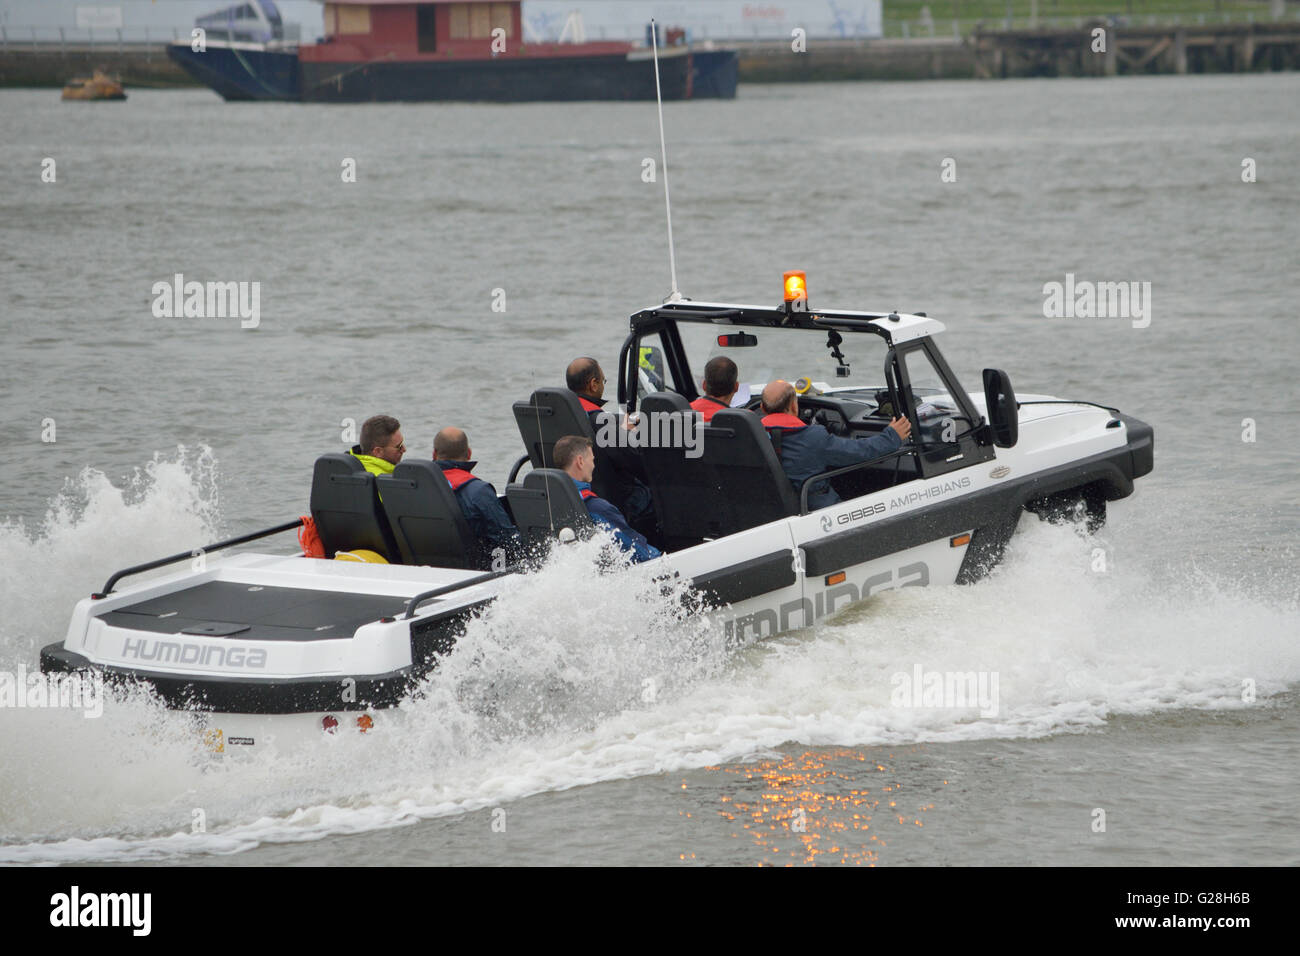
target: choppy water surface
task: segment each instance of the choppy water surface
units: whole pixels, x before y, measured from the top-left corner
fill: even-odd
[[[1288,796],[1297,784],[1297,383],[1300,340],[1291,290],[1299,234],[1300,76],[1283,74],[1114,80],[746,87],[737,101],[666,106],[680,287],[693,298],[771,302],[785,268],[806,268],[814,303],[925,310],[949,324],[942,347],[969,388],[984,365],[1005,368],[1019,389],[1106,401],[1156,425],[1157,468],[1093,539],[1026,518],[1002,568],[978,586],[889,592],[817,628],[730,653],[698,623],[674,619],[644,576],[592,579],[575,552],[505,597],[385,737],[327,740],[302,752],[208,769],[193,764],[188,725],[144,700],[115,702],[98,721],[59,711],[0,709],[0,861],[651,863],[1300,863]],[[0,468],[0,669],[34,667],[40,646],[61,639],[73,604],[116,568],[303,513],[314,456],[339,446],[340,422],[385,410],[400,417],[411,452],[426,455],[439,426],[464,425],[484,476],[500,485],[519,445],[508,405],[586,352],[612,367],[630,314],[668,292],[661,192],[641,180],[642,160],[658,153],[654,108],[643,104],[316,107],[224,104],[208,93],[134,91],[126,104],[62,104],[51,91],[1,91],[0,96],[0,398],[7,451]],[[1152,321],[1043,318],[1043,286],[1066,277],[1152,283]],[[152,284],[172,277],[261,282],[260,321],[154,317]],[[893,674],[925,670],[997,672],[998,715],[892,706]],[[206,811],[207,833],[190,833],[193,809]],[[40,182],[44,158],[56,160],[57,182]],[[357,182],[342,182],[343,160],[356,160]]]

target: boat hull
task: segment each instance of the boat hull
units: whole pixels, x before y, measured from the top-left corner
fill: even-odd
[[[502,583],[464,570],[329,562],[300,557],[240,554],[196,574],[182,574],[79,603],[65,641],[43,649],[40,666],[44,672],[98,670],[110,679],[146,682],[172,708],[222,714],[334,716],[351,731],[362,713],[394,708],[453,649],[469,620],[498,596]],[[1041,412],[1021,423],[1029,439],[992,460],[935,478],[896,485],[802,515],[792,516],[672,553],[663,559],[667,571],[689,581],[699,596],[699,609],[736,645],[816,624],[880,592],[906,587],[974,582],[995,566],[1022,516],[1050,502],[1099,504],[1131,495],[1134,480],[1153,470],[1153,430],[1138,419],[1093,411]],[[1082,444],[1073,450],[1051,443],[1054,434],[1079,434]],[[438,589],[436,603],[419,603],[431,586]],[[401,612],[414,599],[417,611]]]
[[[363,62],[302,60],[297,50],[259,48],[256,44],[209,43],[202,53],[184,44],[169,45],[168,56],[190,75],[229,101],[334,102],[338,103],[460,101],[471,102],[619,101],[656,99],[653,61],[643,55],[523,56],[478,60],[433,60]],[[736,53],[729,50],[702,50],[660,58],[663,99],[735,98],[738,73]]]
[[[64,89],[61,98],[65,101],[125,101],[128,96],[120,90],[103,93],[78,89]]]
[[[390,102],[463,101],[494,102],[640,100],[655,100],[653,61],[619,55],[563,57],[519,57],[476,60],[351,63],[343,62],[301,62],[302,96],[303,102]],[[661,80],[664,100],[686,99],[690,96],[691,58],[680,56],[661,60]]]
[[[735,98],[738,84],[738,56],[734,50],[692,50],[691,55],[692,64],[691,99],[715,98],[728,99]]]
[[[253,44],[233,45],[210,43],[204,52],[194,52],[189,45],[172,44],[167,47],[168,56],[195,79],[211,88],[228,101],[299,101],[299,59],[296,51],[262,49]]]

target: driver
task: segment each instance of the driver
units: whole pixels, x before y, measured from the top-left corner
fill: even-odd
[[[731,403],[739,387],[737,366],[733,360],[725,356],[715,356],[705,366],[702,384],[704,394],[691,403],[691,408],[701,413],[704,422],[708,424],[717,412],[731,407]]]
[[[807,479],[825,471],[873,459],[898,449],[911,432],[910,420],[895,417],[884,431],[868,438],[850,438],[834,436],[822,424],[805,424],[798,416],[798,398],[791,383],[779,379],[767,384],[762,393],[763,425],[771,437],[784,470],[798,495]],[[841,500],[826,480],[817,483],[810,492],[808,502],[811,511],[834,504]]]

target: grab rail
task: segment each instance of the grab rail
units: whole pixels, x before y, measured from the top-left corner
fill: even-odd
[[[530,462],[531,458],[530,454],[525,454],[515,461],[508,475],[507,483],[514,483],[519,472],[524,464]]]
[[[881,456],[812,476],[803,483],[800,494],[800,515],[808,514],[808,501],[809,493],[814,483],[824,480],[893,458],[899,458],[899,463],[895,469],[895,479],[893,484],[897,484],[898,469],[903,455],[912,454],[916,449],[912,445],[904,444],[900,448]]]
[[[429,590],[416,595],[408,601],[403,619],[408,619],[412,618],[418,605],[433,598],[455,591],[471,587],[516,572],[518,568],[512,567],[501,571],[487,572],[457,583]]]
[[[198,549],[192,550],[121,570],[111,576],[101,591],[91,595],[92,599],[100,599],[111,593],[116,583],[124,577],[163,566],[202,554],[223,549],[297,528],[303,524],[303,519],[299,518],[281,525],[229,539]]]

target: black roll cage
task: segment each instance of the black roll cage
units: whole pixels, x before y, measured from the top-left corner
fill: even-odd
[[[685,301],[665,304],[636,312],[630,316],[630,331],[621,348],[619,358],[618,401],[631,411],[635,410],[637,398],[634,386],[639,357],[634,350],[638,341],[646,336],[658,333],[663,335],[668,349],[665,357],[674,379],[690,392],[681,393],[691,401],[699,396],[688,366],[677,324],[682,321],[754,328],[777,328],[871,333],[880,336],[893,348],[888,329],[876,323],[880,320],[899,321],[898,313],[850,313],[831,311],[808,311],[787,307],[725,306],[698,304]],[[946,375],[952,374],[945,364],[942,368]]]
[[[971,426],[946,447],[955,448],[969,438],[979,449],[991,444],[991,432],[984,418],[977,413],[936,343],[927,335],[894,344],[888,324],[902,320],[897,313],[849,313],[823,310],[809,311],[781,306],[773,308],[693,303],[685,300],[638,311],[630,316],[630,331],[621,348],[618,366],[618,402],[634,412],[638,399],[636,384],[639,364],[638,343],[645,337],[659,333],[664,341],[668,371],[688,402],[698,398],[697,383],[691,374],[678,327],[679,322],[706,323],[729,327],[802,329],[810,331],[837,331],[874,334],[886,340],[887,352],[884,365],[884,377],[894,409],[906,414],[916,435],[920,434],[920,422],[911,397],[913,393],[906,365],[901,359],[915,351],[922,351],[949,387],[951,397]],[[807,514],[807,488],[817,479],[834,476],[905,454],[916,454],[919,476],[927,477],[936,468],[921,452],[936,445],[911,441],[898,450],[879,459],[826,473],[806,482],[800,512]],[[980,455],[978,461],[993,457],[992,451]]]

